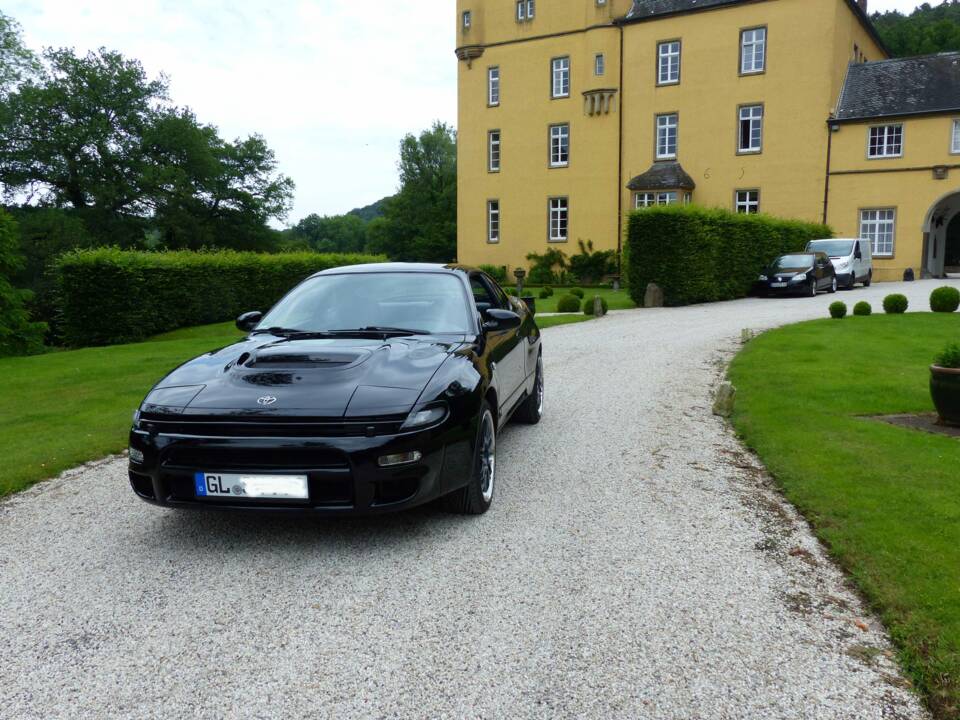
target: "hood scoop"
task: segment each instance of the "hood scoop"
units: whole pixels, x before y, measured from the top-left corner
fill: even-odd
[[[370,355],[369,351],[355,349],[347,350],[293,348],[280,346],[282,347],[267,347],[258,349],[243,363],[245,367],[266,369],[293,368],[343,369],[355,366],[367,359]]]

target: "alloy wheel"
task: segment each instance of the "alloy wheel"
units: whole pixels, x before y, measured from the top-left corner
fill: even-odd
[[[488,503],[492,500],[494,488],[496,464],[496,434],[492,414],[488,411],[484,415],[481,421],[480,458],[480,489],[483,500]]]

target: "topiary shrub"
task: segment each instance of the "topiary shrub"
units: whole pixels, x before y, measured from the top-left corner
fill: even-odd
[[[623,269],[630,296],[638,306],[643,306],[645,290],[651,281],[663,289],[665,302],[669,306],[734,299],[748,296],[760,272],[777,256],[802,250],[809,240],[832,237],[832,230],[825,225],[754,214],[737,214],[726,210],[677,205],[642,209],[629,213]]]
[[[908,308],[909,304],[907,297],[901,294],[892,294],[885,297],[883,301],[883,307],[885,312],[889,314],[904,314]]]
[[[570,289],[569,289],[568,293],[582,299],[585,295],[585,292],[581,288],[575,287]]]
[[[855,304],[853,311],[853,316],[870,316],[872,313],[872,307],[868,302],[864,301],[860,301]]]
[[[960,369],[960,344],[954,343],[949,343],[936,357],[934,361],[935,365],[943,368]]]
[[[846,317],[847,313],[847,304],[841,301],[836,301],[830,304],[829,309],[830,316],[834,319],[842,319]]]
[[[544,288],[540,290],[539,294],[539,298],[542,299],[546,299],[552,296],[553,293],[546,288]]]
[[[542,292],[546,293],[545,297],[552,297],[554,294],[554,289],[550,286],[549,285],[542,288]]]
[[[567,294],[560,297],[557,303],[557,311],[561,313],[575,313],[580,311],[580,298],[571,294]]]
[[[152,335],[180,328],[231,320],[244,311],[259,310],[265,312],[296,284],[317,271],[340,266],[382,261],[384,257],[358,254],[322,254],[311,252],[268,254],[228,251],[195,252],[191,251],[154,252],[124,251],[114,248],[72,251],[60,257],[54,265],[58,294],[58,308],[64,342],[75,347],[140,341]]]
[[[594,315],[594,297],[584,299],[582,307],[583,313],[587,315]],[[600,301],[602,309],[602,314],[607,314],[608,310],[608,304],[605,298],[600,297]]]
[[[931,293],[930,300],[930,307],[933,312],[942,313],[951,313],[956,311],[960,305],[960,290],[950,286],[943,286],[936,289]]]

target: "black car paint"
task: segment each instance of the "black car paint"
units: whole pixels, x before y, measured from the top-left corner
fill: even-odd
[[[778,262],[783,256],[776,258],[764,269],[763,274],[768,279],[758,281],[759,291],[764,294],[809,294],[811,290],[811,283],[816,283],[817,290],[831,290],[836,276],[835,268],[827,255],[821,252],[805,253],[793,253],[789,255],[814,255],[814,260],[811,264],[795,267],[778,267]],[[806,274],[808,279],[798,283],[791,283],[791,279],[799,274]],[[786,287],[774,287],[774,283],[787,282]]]
[[[471,281],[489,286],[496,307],[474,313],[472,334],[368,337],[302,338],[256,333],[235,344],[198,357],[173,370],[148,393],[130,433],[130,447],[144,454],[144,463],[130,462],[130,484],[141,499],[163,506],[311,512],[315,514],[373,514],[420,505],[465,485],[471,477],[481,403],[487,398],[501,427],[532,391],[542,338],[532,315],[522,302],[505,294],[493,280],[478,270],[458,265],[381,264],[327,270],[316,275],[367,272],[441,272],[460,278],[466,301],[476,308]],[[307,473],[311,499],[308,503],[195,498],[192,490],[194,472]],[[444,403],[449,413],[433,426],[405,431],[399,427],[410,411]],[[419,450],[423,458],[414,464],[381,469],[376,462],[380,456]],[[257,403],[263,397],[276,398],[267,407]]]

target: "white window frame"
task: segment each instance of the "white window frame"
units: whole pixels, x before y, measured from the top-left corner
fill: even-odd
[[[570,56],[551,58],[551,98],[566,98],[570,97]]]
[[[602,53],[595,53],[594,75],[599,77],[605,75],[605,55]]]
[[[891,123],[882,125],[873,125],[868,128],[867,139],[867,159],[879,159],[898,158],[903,156],[904,128],[903,123]]]
[[[954,119],[952,125],[951,154],[960,154],[960,119]]]
[[[567,242],[569,235],[569,198],[565,196],[553,197],[548,199],[548,242]]]
[[[488,69],[488,107],[495,107],[500,105],[500,70],[499,66],[490,66]]]
[[[681,60],[682,44],[680,40],[658,42],[658,56],[657,85],[662,86],[679,84],[681,73]]]
[[[755,188],[753,189],[736,190],[735,195],[735,201],[734,208],[736,213],[741,214],[758,214],[760,211],[760,190]]]
[[[488,172],[495,173],[500,172],[502,156],[502,146],[501,131],[497,129],[488,131]]]
[[[562,123],[549,126],[549,145],[550,149],[549,160],[549,166],[552,168],[568,167],[570,159],[570,127],[568,123]]]
[[[656,116],[655,124],[656,128],[655,141],[655,156],[657,160],[677,159],[678,153],[679,117],[678,113],[667,113]]]
[[[891,258],[895,253],[896,231],[896,208],[886,207],[884,208],[866,208],[860,210],[860,217],[859,238],[871,242],[873,256]]]
[[[678,193],[675,191],[645,191],[634,193],[634,209],[642,209],[650,207],[672,205],[678,203]]]
[[[535,0],[517,0],[516,7],[517,12],[516,15],[518,22],[527,22],[533,20],[535,16]]]
[[[765,107],[762,103],[752,105],[743,105],[738,107],[737,140],[737,154],[758,154],[762,152],[763,146],[763,135],[765,112]],[[749,145],[743,145],[745,123],[749,132]]]
[[[472,24],[472,12],[469,10],[467,10],[462,13],[462,26],[464,30],[469,30]]]
[[[746,75],[758,74],[766,72],[767,27],[763,26],[748,28],[741,31],[740,46],[740,75]]]
[[[499,199],[492,199],[487,201],[487,242],[490,244],[495,244],[500,242],[501,232],[501,216],[500,203]]]

